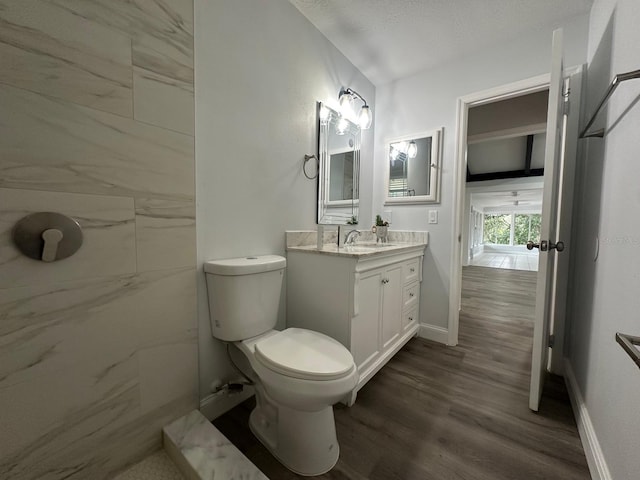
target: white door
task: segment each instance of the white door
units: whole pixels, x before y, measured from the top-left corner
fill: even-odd
[[[531,410],[538,411],[548,360],[548,346],[555,291],[555,258],[558,253],[556,246],[562,239],[557,238],[557,225],[559,205],[559,179],[564,157],[563,152],[564,102],[563,50],[562,29],[553,32],[552,55],[546,138],[544,173],[544,186],[541,227],[539,250],[539,265],[537,279],[531,378],[529,406]]]

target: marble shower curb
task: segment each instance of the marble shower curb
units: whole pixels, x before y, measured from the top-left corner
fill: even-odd
[[[163,439],[164,449],[187,480],[270,480],[259,469],[198,411],[194,410],[163,428]]]

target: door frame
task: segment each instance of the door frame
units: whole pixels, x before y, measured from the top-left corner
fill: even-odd
[[[452,247],[448,331],[448,345],[454,346],[458,344],[459,322],[459,315],[461,303],[462,275],[462,242],[466,188],[466,167],[468,109],[472,107],[533,93],[549,88],[550,74],[545,74],[460,97],[457,102],[456,129],[456,148],[454,170],[454,220],[452,228]],[[577,138],[577,132],[580,114],[582,85],[584,81],[584,65],[565,68],[563,78],[572,77],[575,82],[569,86],[577,101],[570,104],[572,120],[568,121],[566,136],[568,143],[565,150],[566,176],[575,177],[575,165],[577,158],[577,142],[572,141]],[[556,343],[550,357],[549,366],[550,372],[562,375],[565,317],[555,315],[552,333],[556,334]],[[565,193],[568,204],[560,221],[565,223],[570,221],[574,192],[574,182],[570,182],[570,188]],[[566,309],[567,279],[556,286],[560,297],[555,312]],[[570,246],[570,228],[563,241]]]
[[[452,228],[452,243],[448,330],[448,338],[447,345],[454,346],[458,344],[459,322],[459,315],[461,304],[462,274],[462,242],[464,214],[464,202],[466,193],[467,145],[468,112],[470,107],[478,106],[512,98],[548,89],[550,81],[550,73],[545,74],[481,91],[464,96],[458,98],[456,112],[456,144],[455,159],[453,171],[454,183],[454,203],[453,208],[454,216]]]

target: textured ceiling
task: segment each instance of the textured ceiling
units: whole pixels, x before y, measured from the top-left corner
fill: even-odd
[[[471,54],[496,43],[513,39],[524,34],[562,25],[563,21],[569,18],[588,13],[593,0],[290,0],[347,58],[377,86],[433,67],[449,60]]]

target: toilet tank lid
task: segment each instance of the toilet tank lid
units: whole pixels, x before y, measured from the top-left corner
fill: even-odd
[[[282,269],[286,267],[286,258],[276,255],[263,255],[261,256],[252,256],[210,261],[204,263],[204,271],[207,273],[231,276],[252,274]]]

